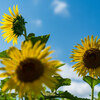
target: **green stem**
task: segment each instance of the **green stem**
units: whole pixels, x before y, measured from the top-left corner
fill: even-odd
[[[6,93],[3,95],[5,96],[5,100],[6,100]]]
[[[23,34],[25,38],[26,41],[27,39],[27,34],[25,26],[23,27],[24,31],[24,34]]]
[[[28,100],[27,93],[25,95],[25,100]]]
[[[92,87],[91,90],[92,90],[91,93],[91,100],[95,99],[94,98],[94,87]]]

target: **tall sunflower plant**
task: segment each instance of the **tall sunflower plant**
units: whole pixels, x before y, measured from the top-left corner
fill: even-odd
[[[64,64],[61,61],[57,60],[52,60],[52,58],[50,55],[55,51],[51,50],[50,51],[51,46],[46,46],[46,44],[50,36],[50,34],[35,37],[35,33],[31,33],[27,34],[27,31],[25,26],[27,22],[25,20],[21,14],[19,14],[18,5],[14,5],[12,11],[10,6],[9,9],[10,15],[4,13],[2,21],[0,21],[1,26],[0,27],[3,38],[8,44],[11,40],[12,42],[13,46],[9,47],[7,50],[0,52],[0,61],[3,66],[4,64],[4,67],[0,67],[0,72],[1,70],[0,77],[1,78],[0,85],[0,100],[18,100],[19,97],[19,100],[58,100],[62,99],[71,100],[90,100],[86,98],[82,98],[75,96],[66,90],[67,91],[63,91],[59,88],[63,86],[67,86],[71,85],[71,79],[61,77],[59,73],[60,69]],[[83,80],[88,83],[91,87],[92,92],[91,93],[91,100],[92,100],[95,99],[94,94],[94,86],[100,83],[100,78],[99,80],[100,74],[100,64],[99,60],[100,56],[100,38],[98,41],[97,38],[93,39],[93,34],[90,40],[89,36],[84,40],[80,40],[82,41],[82,45],[78,44],[77,46],[74,46],[78,49],[73,49],[71,56],[73,62],[77,62],[76,64],[72,66],[79,76],[83,76]],[[25,38],[21,44],[21,49],[19,49],[13,45],[18,44],[17,43],[18,39],[20,36],[24,36]]]
[[[74,72],[75,70],[78,75],[79,76],[83,76],[83,80],[90,85],[91,89],[91,100],[94,100],[95,96],[94,98],[94,87],[98,84],[100,83],[100,39],[97,40],[98,36],[97,36],[94,38],[93,34],[90,38],[88,34],[87,39],[85,36],[84,40],[82,39],[81,38],[82,45],[78,44],[74,46],[75,48],[76,49],[72,49],[72,53],[70,58],[74,59],[71,61],[74,62],[78,62],[71,67],[74,68]]]

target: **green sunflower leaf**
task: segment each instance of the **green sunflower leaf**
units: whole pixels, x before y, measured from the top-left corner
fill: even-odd
[[[64,91],[59,91],[56,93],[52,93],[46,92],[41,94],[45,97],[45,99],[49,100],[47,99],[51,99],[55,100],[57,98],[66,98],[66,100],[89,100],[91,99],[84,98],[80,98],[76,96],[75,96],[67,91],[63,92]]]
[[[6,79],[1,80],[1,83],[0,88],[2,88],[5,83],[10,79],[8,78],[4,78]]]
[[[28,35],[28,39],[31,39],[31,37],[35,37],[35,33],[31,33]]]
[[[96,85],[100,83],[100,79],[95,79],[89,76],[85,76],[84,78],[83,76],[83,80],[88,83],[91,87],[92,88]]]
[[[8,53],[7,55],[7,50],[0,52],[0,58],[9,58]]]
[[[100,99],[100,92],[98,92],[98,99]]]
[[[41,44],[44,43],[46,43],[48,40],[50,36],[50,34],[46,35],[40,36],[35,37],[35,34],[34,33],[30,33],[27,38],[27,40],[31,40],[33,45],[38,41],[41,40]]]
[[[67,86],[71,85],[71,79],[67,78],[63,78],[60,76],[54,76],[58,82],[58,84],[56,84],[56,89],[55,87],[56,91],[59,87],[63,86]]]
[[[69,100],[89,100],[91,99],[84,98],[80,98],[76,96],[75,96],[67,91],[63,92],[64,91],[60,91],[58,95],[60,95],[60,97],[65,98],[67,98]]]
[[[62,64],[58,65],[60,66],[56,66],[56,68],[59,68],[65,65],[65,63]]]

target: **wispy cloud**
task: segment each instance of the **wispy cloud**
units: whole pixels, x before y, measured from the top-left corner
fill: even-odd
[[[60,71],[60,75],[65,78],[70,78],[72,81],[70,86],[63,86],[61,89],[61,90],[66,91],[66,90],[75,95],[79,97],[88,98],[90,98],[89,94],[90,96],[91,93],[91,89],[89,85],[82,80],[82,77],[77,77],[79,76],[75,73],[77,72],[74,72],[72,66],[68,64],[67,64],[60,68],[62,71],[61,73]],[[100,90],[100,86],[98,85],[96,86],[95,87],[95,95],[97,98],[97,94]]]
[[[39,1],[40,0],[33,0],[34,5],[37,5]]]
[[[57,14],[65,16],[69,16],[68,5],[66,2],[59,0],[53,0],[52,5],[54,9],[54,13]]]
[[[60,72],[59,72],[61,76],[65,78],[69,78],[73,80],[81,81],[82,79],[82,77],[77,77],[79,76],[75,73],[77,72],[73,72],[73,69],[71,65],[67,64],[66,64],[59,69],[63,70]]]
[[[39,27],[42,26],[42,20],[38,19],[34,20],[32,22],[35,26]]]

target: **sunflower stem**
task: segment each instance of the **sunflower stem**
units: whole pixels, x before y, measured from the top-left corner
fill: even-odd
[[[94,91],[93,80],[91,82],[91,100],[95,99],[94,98]]]
[[[91,93],[91,100],[95,99],[94,98],[94,87],[92,87],[91,90],[92,90]]]
[[[23,34],[25,38],[26,41],[27,39],[27,34],[25,26],[23,27],[24,33],[25,34]]]
[[[6,92],[4,95],[5,99],[6,100]]]

